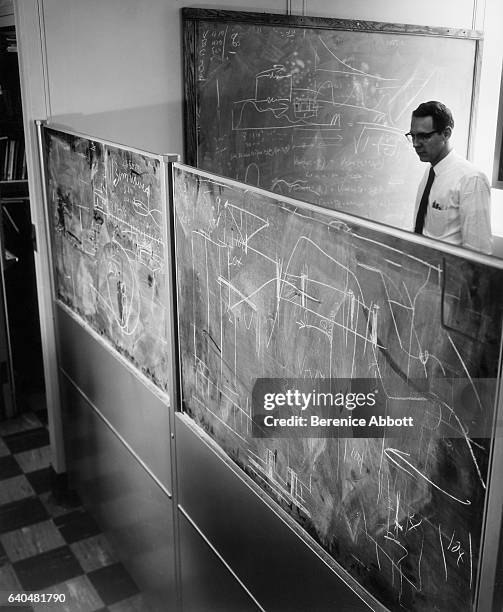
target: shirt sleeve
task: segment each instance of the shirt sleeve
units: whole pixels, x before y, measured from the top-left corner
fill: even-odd
[[[488,254],[492,253],[492,238],[490,212],[490,187],[487,178],[481,174],[470,176],[461,182],[460,191],[460,200],[459,205],[461,226],[462,242],[463,246],[475,250]]]

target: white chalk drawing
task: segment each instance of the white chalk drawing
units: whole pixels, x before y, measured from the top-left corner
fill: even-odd
[[[194,81],[196,112],[188,121],[194,122],[198,167],[282,194],[409,229],[412,223],[415,190],[424,168],[404,137],[409,128],[411,112],[419,103],[429,99],[438,99],[448,103],[456,117],[456,147],[466,151],[470,118],[471,94],[475,57],[475,41],[377,32],[333,31],[323,29],[212,23],[201,21],[197,28],[198,70]]]
[[[45,132],[48,170],[48,198],[53,230],[53,249],[58,297],[89,322],[94,329],[109,339],[113,345],[163,388],[167,385],[166,349],[167,345],[166,246],[164,236],[162,204],[160,194],[160,161],[86,139],[48,130]]]
[[[379,598],[387,592],[385,604],[392,609],[419,610],[449,610],[454,596],[457,609],[467,609],[474,588],[487,472],[484,446],[470,437],[467,415],[461,413],[440,383],[445,378],[465,378],[477,413],[492,414],[492,398],[481,398],[474,382],[489,349],[481,339],[493,323],[484,308],[463,305],[463,284],[441,287],[446,269],[438,255],[373,232],[361,232],[320,212],[314,213],[225,183],[204,178],[178,168],[175,179],[178,283],[183,390],[187,410],[240,466],[322,544],[337,560]],[[420,434],[413,438],[354,439],[254,438],[252,434],[251,392],[256,377],[288,378],[375,378],[382,386],[390,412],[407,404],[421,423]],[[461,313],[464,333],[472,334],[476,341],[441,324],[442,300],[446,318]],[[409,380],[430,380],[428,393],[419,391]],[[445,431],[455,432],[456,440],[445,439]]]

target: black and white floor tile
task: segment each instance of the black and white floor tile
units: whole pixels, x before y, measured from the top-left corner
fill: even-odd
[[[54,487],[55,477],[51,464],[51,457],[45,411],[35,411],[14,419],[0,422],[0,591],[4,600],[9,592],[65,595],[56,602],[18,602],[15,607],[5,601],[0,601],[0,610],[16,610],[86,612],[104,611],[117,612],[142,611],[148,608],[138,588],[116,556],[93,518],[84,508],[76,495],[60,495]]]

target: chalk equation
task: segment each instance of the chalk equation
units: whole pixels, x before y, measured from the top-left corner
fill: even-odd
[[[48,173],[47,189],[52,228],[53,255],[58,298],[84,318],[91,326],[162,388],[167,388],[166,348],[168,339],[166,280],[166,248],[163,226],[163,207],[160,183],[160,161],[87,139],[47,129],[44,131]]]
[[[488,440],[469,436],[475,421],[492,417],[494,394],[480,389],[475,379],[496,376],[500,330],[495,313],[503,301],[500,272],[440,255],[432,250],[343,223],[327,213],[294,206],[279,198],[267,197],[217,178],[210,179],[178,166],[175,175],[176,254],[183,398],[186,410],[240,466],[366,588],[392,610],[468,610],[475,586],[487,476]],[[411,437],[404,428],[399,437],[338,439],[298,437],[265,439],[252,436],[251,392],[256,379],[261,378],[373,378],[386,398],[386,409],[390,416],[411,405],[420,433]],[[466,397],[461,406],[453,400],[449,379],[466,379]],[[454,275],[444,284],[443,276],[465,265],[466,275]]]

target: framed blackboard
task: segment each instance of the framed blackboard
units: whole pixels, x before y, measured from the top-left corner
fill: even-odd
[[[492,540],[500,527],[486,524],[487,493],[501,486],[488,480],[499,379],[503,297],[503,264],[493,259],[260,190],[176,163],[174,167],[174,212],[181,389],[184,410],[255,483],[356,582],[390,610],[428,611],[471,610],[476,596],[483,533]],[[388,416],[407,409],[418,427],[365,436],[302,435],[302,428],[283,434],[257,435],[254,407],[254,389],[258,379],[274,379],[283,385],[306,384],[310,390],[319,380],[370,379],[381,395]]]
[[[166,169],[162,157],[108,143],[101,140],[42,125],[41,130],[48,216],[50,228],[56,297],[84,320],[117,350],[162,389],[167,389],[171,365],[168,361],[169,321],[169,301],[167,277]]]
[[[191,165],[278,193],[411,230],[415,195],[424,167],[403,135],[409,130],[411,113],[421,101],[438,99],[452,109],[455,120],[454,143],[461,155],[469,151],[471,121],[477,90],[481,35],[475,31],[370,22],[184,8],[182,12],[184,33],[185,119],[186,162]]]

